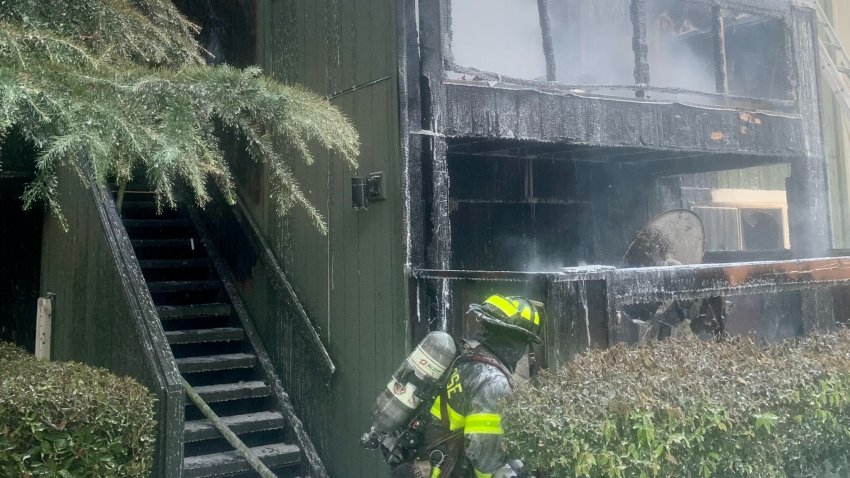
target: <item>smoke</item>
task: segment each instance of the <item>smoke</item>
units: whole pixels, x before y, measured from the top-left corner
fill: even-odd
[[[552,0],[550,4],[550,20],[558,82],[571,85],[634,85],[635,54],[633,48],[633,30],[630,6],[632,0]],[[544,80],[546,69],[537,0],[452,0],[452,50],[455,63],[507,76],[525,79]],[[714,58],[710,7],[676,0],[648,0],[647,5],[647,21],[651,83],[656,86],[675,87],[708,92],[715,92]]]
[[[566,84],[577,85],[627,85],[634,84],[634,69],[635,59],[632,45],[633,33],[630,12],[630,0],[555,0],[550,3],[550,19],[558,81]]]
[[[541,32],[536,0],[452,0],[452,50],[455,63],[462,66],[473,67],[507,76],[525,79],[545,79],[546,69]]]
[[[651,84],[655,86],[674,87],[704,92],[715,92],[716,88],[712,17],[711,8],[706,5],[689,3],[678,0],[650,0],[647,5],[648,58],[650,66]]]

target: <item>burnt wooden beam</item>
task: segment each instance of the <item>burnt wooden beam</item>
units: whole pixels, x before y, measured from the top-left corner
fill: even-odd
[[[666,267],[634,269],[619,269],[614,272],[610,286],[621,304],[704,298],[716,296],[730,296],[813,290],[826,288],[839,284],[850,284],[850,257],[785,261]]]
[[[551,24],[549,4],[549,0],[538,0],[538,10],[542,35],[543,49],[546,65],[547,81],[557,81],[556,64],[553,43],[551,28]]]
[[[728,71],[726,51],[725,22],[723,15],[723,10],[718,6],[712,6],[713,26],[713,40],[715,63],[716,87],[718,93],[725,94],[729,93],[728,78]]]
[[[630,9],[633,28],[633,47],[635,64],[634,71],[635,82],[639,86],[649,85],[650,81],[650,67],[648,57],[648,47],[646,17],[646,5],[645,0],[632,0]],[[635,95],[641,99],[646,96],[646,92],[642,90],[638,90]]]
[[[440,133],[446,116],[446,65],[451,62],[451,2],[447,0],[419,2],[420,18],[420,81],[422,104],[422,130],[428,134],[423,139],[423,183],[427,183],[427,197],[422,197],[428,204],[426,223],[430,225],[430,231],[426,233],[427,246],[425,251],[426,265],[431,268],[448,269],[451,265],[451,224],[449,214],[449,179],[446,138]],[[437,299],[428,322],[433,328],[446,330],[449,326],[449,310],[451,303],[450,283],[443,281],[427,292]]]
[[[793,51],[789,56],[795,60],[791,69],[796,71],[797,84],[796,89],[800,113],[803,119],[803,148],[799,161],[793,162],[791,175],[787,185],[792,248],[798,258],[823,256],[831,246],[831,231],[829,213],[830,202],[827,181],[827,161],[823,145],[822,112],[819,70],[817,19],[815,11],[811,8],[793,7],[790,26],[793,30]]]
[[[746,154],[792,158],[803,156],[806,147],[803,120],[797,115],[748,111],[731,108],[705,107],[657,101],[627,101],[620,99],[481,86],[450,84],[446,86],[444,118],[441,124],[441,132],[451,138],[510,139],[597,146],[631,147],[656,150]]]
[[[416,0],[400,0],[398,4],[397,14],[398,36],[398,68],[400,148],[403,164],[402,187],[405,192],[402,212],[405,243],[405,263],[415,266],[424,266],[425,257],[424,248],[424,225],[422,201],[422,183],[423,137],[414,133],[423,128],[422,101],[420,89],[420,67],[419,44],[416,10]],[[414,293],[408,289],[407,294]]]

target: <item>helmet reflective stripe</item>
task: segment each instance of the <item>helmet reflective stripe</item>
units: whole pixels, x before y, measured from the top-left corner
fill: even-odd
[[[499,295],[492,295],[484,302],[495,307],[505,315],[505,317],[511,317],[517,313],[517,305],[509,301],[505,298]]]
[[[499,295],[493,295],[488,298],[484,304],[488,304],[494,307],[504,314],[506,319],[517,315],[531,322],[535,325],[540,325],[539,313],[534,307],[525,300],[511,297],[509,300]]]
[[[513,299],[512,304],[514,305],[515,309],[520,311],[520,316],[527,320],[532,321],[536,325],[540,324],[539,314],[536,309],[523,299],[511,298]]]

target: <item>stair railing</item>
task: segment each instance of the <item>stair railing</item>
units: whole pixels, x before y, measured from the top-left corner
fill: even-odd
[[[239,319],[247,337],[253,348],[264,379],[270,388],[297,441],[310,476],[314,478],[327,478],[328,475],[315,447],[308,435],[290,400],[274,370],[274,366],[261,340],[235,284],[235,280],[223,257],[214,243],[209,230],[203,221],[195,205],[187,204],[188,213],[206,249],[214,268],[218,274],[233,307],[234,312]]]
[[[183,379],[183,387],[188,397],[228,442],[232,446],[236,449],[249,465],[255,471],[263,478],[278,478],[251,450],[221,419],[209,406],[185,379]]]
[[[236,203],[233,209],[236,221],[248,235],[249,242],[267,270],[275,287],[287,297],[297,316],[302,322],[307,332],[307,337],[325,368],[326,373],[329,378],[335,371],[335,366],[326,347],[322,341],[295,290],[273,252],[241,199],[237,197]]]

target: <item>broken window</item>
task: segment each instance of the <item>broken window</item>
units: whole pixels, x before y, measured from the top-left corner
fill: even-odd
[[[786,31],[784,23],[777,19],[747,14],[728,14],[724,16],[729,93],[733,95],[773,99],[790,99],[790,92],[788,64],[788,56],[786,46]]]
[[[700,92],[716,92],[716,85],[713,18],[711,8],[707,5],[685,2],[681,0],[650,0],[647,4],[647,42],[651,84],[655,86],[680,88]]]
[[[520,79],[546,81],[546,66],[537,0],[451,0],[452,55],[455,64]]]
[[[634,53],[632,45],[633,33],[630,10],[631,0],[549,0],[549,13],[555,62],[558,82],[571,85],[634,85]]]

